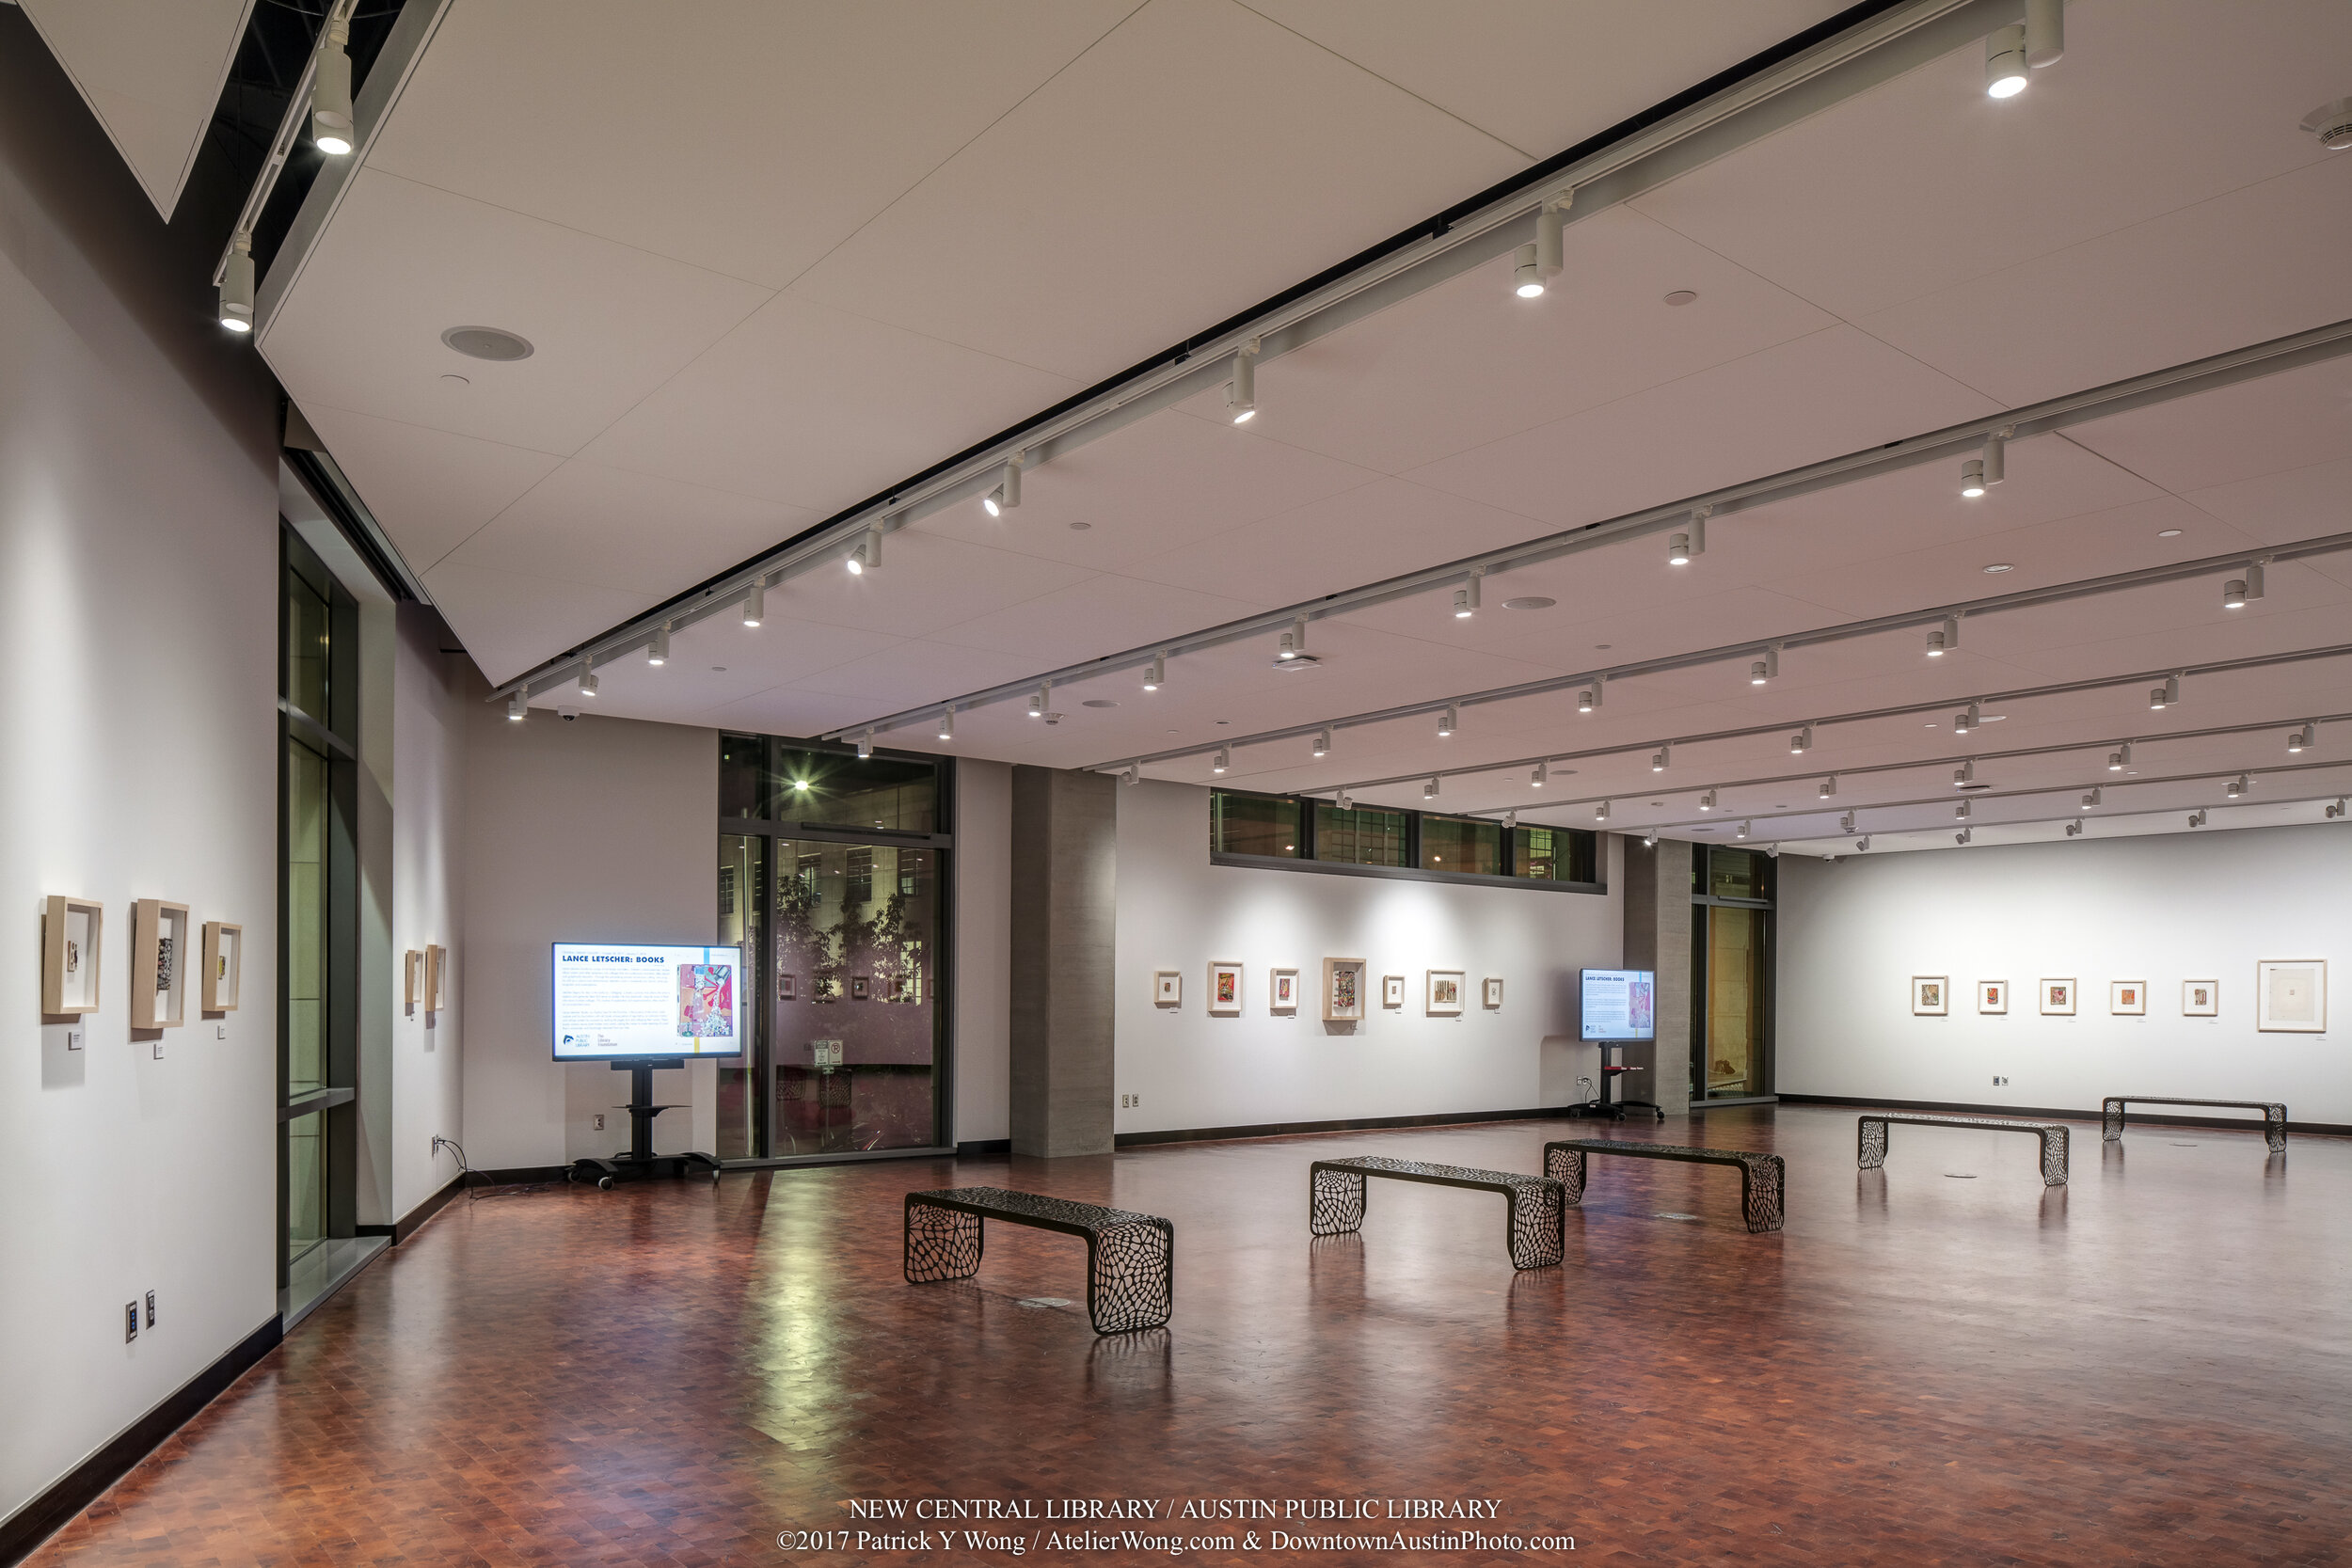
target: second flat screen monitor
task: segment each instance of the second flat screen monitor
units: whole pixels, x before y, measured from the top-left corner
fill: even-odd
[[[1646,1041],[1655,1037],[1655,974],[1648,971],[1582,969],[1581,973],[1581,1037],[1587,1041]]]

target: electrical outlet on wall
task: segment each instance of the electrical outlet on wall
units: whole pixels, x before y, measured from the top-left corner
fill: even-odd
[[[592,1123],[592,1131],[604,1132],[606,1119],[604,1115],[598,1114],[593,1117]]]
[[[1120,1099],[1120,1109],[1139,1108],[1140,1102],[1140,1094],[1121,1094]]]
[[[151,1290],[145,1293],[144,1301],[145,1316],[145,1326],[151,1328],[156,1324],[156,1293]]]
[[[1995,1075],[1993,1079],[1993,1084],[1996,1086],[2007,1086],[2010,1081],[2005,1076]]]

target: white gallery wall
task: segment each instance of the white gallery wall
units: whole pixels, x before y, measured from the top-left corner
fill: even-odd
[[[454,975],[466,1033],[463,1118],[469,1162],[482,1171],[548,1167],[628,1148],[629,1076],[603,1064],[554,1063],[549,1021],[552,943],[573,942],[706,944],[717,938],[718,737],[708,729],[583,715],[569,722],[539,708],[522,724],[507,721],[503,704],[466,703],[463,944]],[[716,1065],[703,1062],[654,1073],[656,1101],[691,1107],[655,1119],[657,1152],[716,1151]]]
[[[1849,857],[1838,863],[1784,856],[1780,863],[1777,1033],[1778,1086],[1782,1093],[2090,1111],[2111,1093],[2284,1101],[2295,1121],[2352,1124],[2352,1053],[2346,1051],[2352,992],[2352,828],[2331,824]],[[2325,958],[2332,990],[2328,1035],[2257,1033],[2253,1012],[2258,960]],[[1911,976],[1948,975],[1952,1007],[1947,1017],[1912,1015]],[[2043,1016],[2037,1010],[2040,980],[2073,977],[2081,989],[2074,1017]],[[2219,982],[2218,1017],[2183,1017],[2180,987],[2188,978]],[[2146,981],[2151,1001],[2145,1017],[2109,1014],[2113,980]],[[2005,978],[2015,990],[2005,1017],[1976,1012],[1976,982]]]
[[[441,652],[446,634],[436,616],[419,606],[399,606],[392,673],[392,895],[389,965],[383,1005],[390,1020],[390,1218],[405,1217],[457,1174],[453,1156],[432,1151],[436,1134],[465,1141],[463,1115],[466,1011],[463,1004],[465,812],[469,724],[487,695],[487,688],[465,654]],[[405,954],[424,952],[429,944],[444,949],[443,1006],[436,1013],[420,1002],[411,1011],[405,1001]]]
[[[207,322],[206,261],[167,232],[18,12],[0,8],[0,639],[12,676],[0,690],[0,914],[10,961],[0,967],[0,1517],[12,1513],[276,1316],[277,560],[275,407],[264,377]],[[193,920],[244,926],[242,1006],[208,1019],[190,996],[183,1025],[163,1032],[164,1055],[129,1029],[133,899],[183,901]],[[82,1020],[83,1048],[69,1050],[69,1025],[40,1011],[42,900],[53,894],[103,901],[101,1009]],[[159,1322],[125,1343],[123,1307],[155,1291]]]
[[[1209,790],[1199,786],[1150,781],[1119,790],[1115,1016],[1119,1134],[1555,1107],[1579,1100],[1575,1079],[1595,1074],[1598,1053],[1578,1043],[1578,970],[1618,965],[1624,942],[1616,837],[1605,835],[1610,892],[1595,895],[1213,865],[1209,857]],[[1367,960],[1368,1017],[1359,1024],[1325,1024],[1320,1016],[1321,962],[1327,956]],[[1459,968],[1470,980],[1468,1005],[1459,1019],[1423,1014],[1424,971]],[[1205,982],[1212,960],[1239,960],[1246,966],[1240,1016],[1209,1016]],[[1269,1009],[1268,969],[1297,968],[1305,991],[1295,1015]],[[1182,1005],[1168,1009],[1153,1003],[1153,973],[1163,968],[1183,975]],[[1379,1006],[1381,975],[1406,975],[1406,1006],[1393,1011]],[[1502,1008],[1483,1008],[1479,985],[1488,975],[1505,980]]]

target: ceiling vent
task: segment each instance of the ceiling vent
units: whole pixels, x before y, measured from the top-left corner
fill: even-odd
[[[517,335],[496,328],[477,325],[460,325],[449,329],[440,335],[444,344],[458,353],[477,359],[498,362],[513,362],[530,357],[535,352],[532,344]]]

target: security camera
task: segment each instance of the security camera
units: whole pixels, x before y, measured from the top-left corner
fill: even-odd
[[[577,720],[580,715],[580,710],[575,707],[564,706],[557,709],[558,714],[562,721],[568,723]]]

